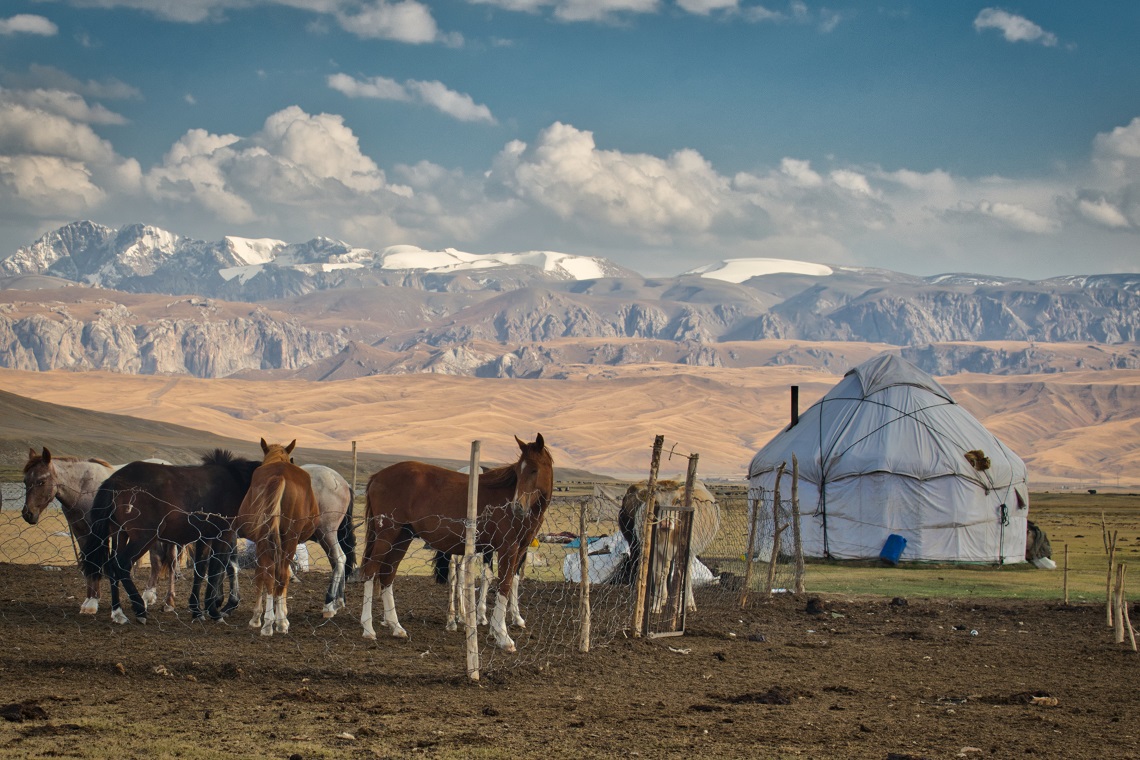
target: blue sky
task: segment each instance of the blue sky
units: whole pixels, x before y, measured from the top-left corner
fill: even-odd
[[[769,256],[926,274],[966,271],[1037,278],[1069,273],[1140,272],[1140,2],[1025,2],[1014,5],[959,2],[791,3],[736,0],[7,0],[0,8],[0,256],[71,220],[90,219],[112,226],[145,221],[185,236],[213,240],[227,234],[300,242],[321,234],[377,250],[397,243],[484,253],[541,250],[603,256],[648,275],[669,275],[725,258]]]

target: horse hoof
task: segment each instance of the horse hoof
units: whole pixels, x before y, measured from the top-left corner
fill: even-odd
[[[362,638],[373,641],[377,640],[377,636],[375,632],[364,631],[362,634]]]
[[[112,622],[121,625],[125,625],[129,623],[129,620],[125,614],[121,609],[112,610],[111,617]]]
[[[457,624],[453,621],[446,623],[445,629],[446,631],[453,632],[457,630],[458,628]]]
[[[260,635],[264,637],[271,637],[273,634],[273,630],[272,626],[265,628],[261,628]]]
[[[173,612],[175,611],[175,607],[172,605],[168,604],[164,604],[163,609],[163,611],[168,613]]]
[[[408,639],[407,631],[401,628],[391,633],[394,638],[404,639]]]
[[[517,650],[515,645],[513,642],[502,646],[501,647],[502,650],[507,653],[515,653]]]
[[[87,598],[81,606],[80,610],[80,614],[89,615],[95,615],[98,611],[98,599]]]
[[[262,621],[258,618],[253,618],[248,623],[249,627],[254,628],[262,628]]]
[[[322,613],[323,619],[332,619],[336,614],[336,610],[331,610],[325,609]]]

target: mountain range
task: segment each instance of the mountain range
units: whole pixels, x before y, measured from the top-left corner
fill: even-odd
[[[116,229],[81,220],[46,234],[0,261],[0,366],[18,369],[103,369],[122,373],[294,377],[315,380],[425,372],[483,377],[570,377],[580,365],[604,368],[655,361],[714,367],[743,367],[801,364],[840,373],[877,349],[892,348],[938,376],[962,372],[1015,373],[1140,368],[1140,274],[1092,274],[1035,281],[959,273],[919,277],[892,271],[773,259],[730,259],[671,277],[646,277],[604,259],[544,251],[476,255],[452,249],[429,251],[405,245],[375,251],[322,237],[303,243],[233,237],[206,243],[141,223]]]

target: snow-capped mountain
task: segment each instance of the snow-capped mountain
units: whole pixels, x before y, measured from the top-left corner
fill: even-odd
[[[513,279],[578,280],[634,274],[604,259],[546,251],[514,253],[474,254],[450,248],[434,252],[409,245],[392,246],[377,252],[323,237],[298,244],[267,238],[253,239],[229,235],[216,242],[194,240],[148,225],[131,225],[118,230],[82,220],[56,230],[0,261],[0,272],[8,275],[45,274],[95,286],[138,292],[186,293],[251,300],[286,296],[345,284],[352,276],[377,275],[385,282],[395,273],[423,276],[479,273],[483,278],[510,270]]]
[[[811,348],[825,341],[897,346],[922,367],[935,373],[1043,371],[1051,367],[1140,367],[1140,274],[1104,274],[1061,277],[1040,281],[961,273],[922,277],[886,270],[766,258],[730,258],[672,277],[647,278],[602,259],[547,251],[483,254],[402,245],[373,250],[322,237],[302,243],[228,236],[217,242],[194,241],[146,224],[115,229],[78,221],[50,233],[0,263],[0,364],[24,369],[97,368],[128,372],[165,371],[217,376],[242,371],[303,370],[318,378],[385,372],[451,372],[514,377],[557,376],[563,364],[605,365],[661,361],[718,366],[797,363],[847,369],[847,351]],[[82,286],[46,299],[33,290],[69,283],[104,289],[92,295]],[[1049,342],[1081,347],[1080,353],[1043,351]],[[115,290],[163,297],[127,299]],[[775,340],[789,345],[777,351],[759,344]]]

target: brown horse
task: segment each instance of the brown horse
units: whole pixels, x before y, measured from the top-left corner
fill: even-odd
[[[257,561],[255,576],[257,601],[250,627],[260,627],[261,636],[272,636],[274,632],[287,633],[289,629],[287,614],[287,594],[290,577],[290,562],[299,543],[309,539],[318,528],[320,514],[309,473],[289,460],[297,440],[287,445],[269,444],[262,437],[263,462],[254,472],[249,489],[241,504],[234,524],[239,535],[254,542]]]
[[[366,639],[376,639],[372,621],[374,579],[379,576],[384,622],[394,637],[407,638],[407,631],[398,623],[392,586],[397,569],[413,538],[420,537],[430,548],[449,555],[464,554],[469,475],[419,462],[397,463],[372,475],[367,485],[366,542],[360,575],[365,582],[361,621]],[[506,619],[507,606],[520,560],[540,528],[553,490],[553,460],[540,433],[532,444],[515,438],[522,453],[515,463],[486,471],[478,477],[476,549],[481,552],[489,548],[498,554],[498,593],[490,627],[499,647],[512,653],[516,647],[507,630]]]
[[[72,456],[55,456],[45,447],[40,454],[29,448],[29,457],[24,466],[25,501],[21,515],[29,525],[36,525],[43,511],[54,499],[58,499],[76,545],[82,546],[91,530],[90,513],[99,485],[123,465],[113,466],[100,458],[79,459]],[[150,580],[142,595],[148,605],[157,603],[157,585],[162,568],[167,568],[169,578],[164,607],[165,611],[172,611],[174,601],[177,551],[175,545],[165,542],[158,542],[150,550]],[[80,614],[96,614],[99,606],[99,578],[87,578],[87,596],[80,608]]]

